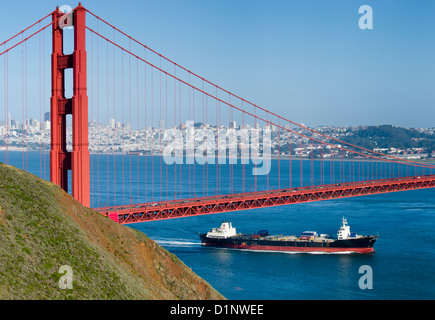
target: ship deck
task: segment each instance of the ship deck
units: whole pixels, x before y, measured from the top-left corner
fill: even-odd
[[[231,239],[238,240],[258,240],[279,241],[290,241],[305,242],[309,241],[316,242],[333,242],[337,240],[337,239],[328,238],[324,237],[315,237],[308,239],[301,239],[298,237],[294,235],[270,235],[266,236],[254,237],[254,235],[250,234],[239,234],[232,237],[231,238]]]

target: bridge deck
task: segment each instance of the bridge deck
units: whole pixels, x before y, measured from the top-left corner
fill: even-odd
[[[274,206],[325,200],[393,192],[435,187],[435,175],[419,176],[359,182],[353,182],[306,187],[281,189],[273,190],[195,198],[129,205],[111,207],[95,208],[97,212],[110,217],[119,223],[126,224],[199,215],[267,207]]]

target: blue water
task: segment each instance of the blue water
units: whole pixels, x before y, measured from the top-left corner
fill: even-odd
[[[435,299],[435,189],[426,189],[360,197],[225,213],[134,224],[128,226],[143,232],[180,258],[185,264],[229,299]],[[223,220],[231,220],[237,232],[250,233],[266,228],[272,234],[297,234],[308,229],[335,235],[339,227],[343,216],[347,218],[352,231],[361,234],[380,234],[374,248],[376,252],[372,254],[317,254],[244,251],[229,249],[209,248],[201,246],[198,235],[220,225]],[[372,289],[361,289],[358,282],[364,274],[358,272],[362,265],[370,266],[372,271]],[[42,176],[39,154],[28,153],[28,170]],[[101,201],[107,201],[103,194],[109,195],[104,183],[100,183]],[[9,157],[9,163],[14,164],[11,158],[17,158],[17,166],[22,168],[22,154]],[[215,184],[213,166],[209,166],[209,183]],[[139,187],[131,192],[145,197],[140,180]],[[222,178],[221,185],[222,191],[229,190],[228,181]],[[100,164],[100,179],[108,169]],[[275,174],[271,173],[269,184],[277,183]],[[203,191],[203,185],[199,184],[195,192]],[[234,166],[234,176],[238,174],[239,166]],[[120,194],[122,186],[117,184],[116,188]],[[156,198],[161,193],[154,187]],[[197,172],[202,172],[202,167],[197,165]],[[93,180],[99,175],[93,171]],[[155,157],[154,162],[160,164],[159,159]],[[147,185],[149,198],[151,186]],[[184,196],[188,187],[183,186]],[[196,179],[202,183],[202,175]],[[249,188],[251,182],[247,182],[245,188]],[[113,182],[110,178],[109,190]],[[160,171],[158,164],[155,170]],[[0,152],[0,162],[3,156]]]
[[[428,189],[362,197],[252,210],[230,213],[137,224],[131,226],[145,233],[176,255],[187,265],[229,299],[435,299],[435,190]],[[314,230],[335,235],[339,227],[343,216],[347,218],[353,232],[361,234],[380,234],[379,238],[375,245],[375,253],[366,255],[356,254],[321,254],[260,252],[210,248],[202,247],[199,243],[197,232],[206,232],[212,227],[218,227],[223,220],[231,220],[238,232],[247,233],[267,228],[272,234],[293,234],[308,230]],[[359,278],[364,275],[357,272],[362,264],[372,267],[373,289],[359,289]]]

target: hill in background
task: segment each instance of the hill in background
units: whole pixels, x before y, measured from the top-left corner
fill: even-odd
[[[342,138],[343,141],[362,147],[370,149],[379,148],[397,148],[401,149],[416,148],[424,148],[429,152],[435,149],[435,135],[431,135],[420,131],[416,129],[397,127],[389,125],[383,125],[379,126],[375,126],[359,127],[353,130],[346,136]]]
[[[0,163],[0,299],[224,299],[219,293],[177,258],[141,232],[115,223],[111,220],[83,206],[57,186],[16,168]],[[72,288],[61,289],[59,282],[72,284]],[[72,282],[62,281],[71,275]],[[61,270],[62,265],[69,269]]]

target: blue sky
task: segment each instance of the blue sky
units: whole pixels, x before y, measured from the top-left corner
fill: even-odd
[[[157,51],[189,69],[246,99],[294,121],[310,126],[327,125],[372,125],[389,124],[408,127],[435,127],[435,1],[377,0],[284,1],[236,0],[195,0],[107,1],[82,1],[82,5]],[[75,7],[78,1],[30,1],[9,1],[2,4],[1,16],[0,42],[27,26],[55,8],[65,4]],[[359,15],[358,10],[361,5],[370,5],[373,10],[373,30],[361,30],[358,26]]]

